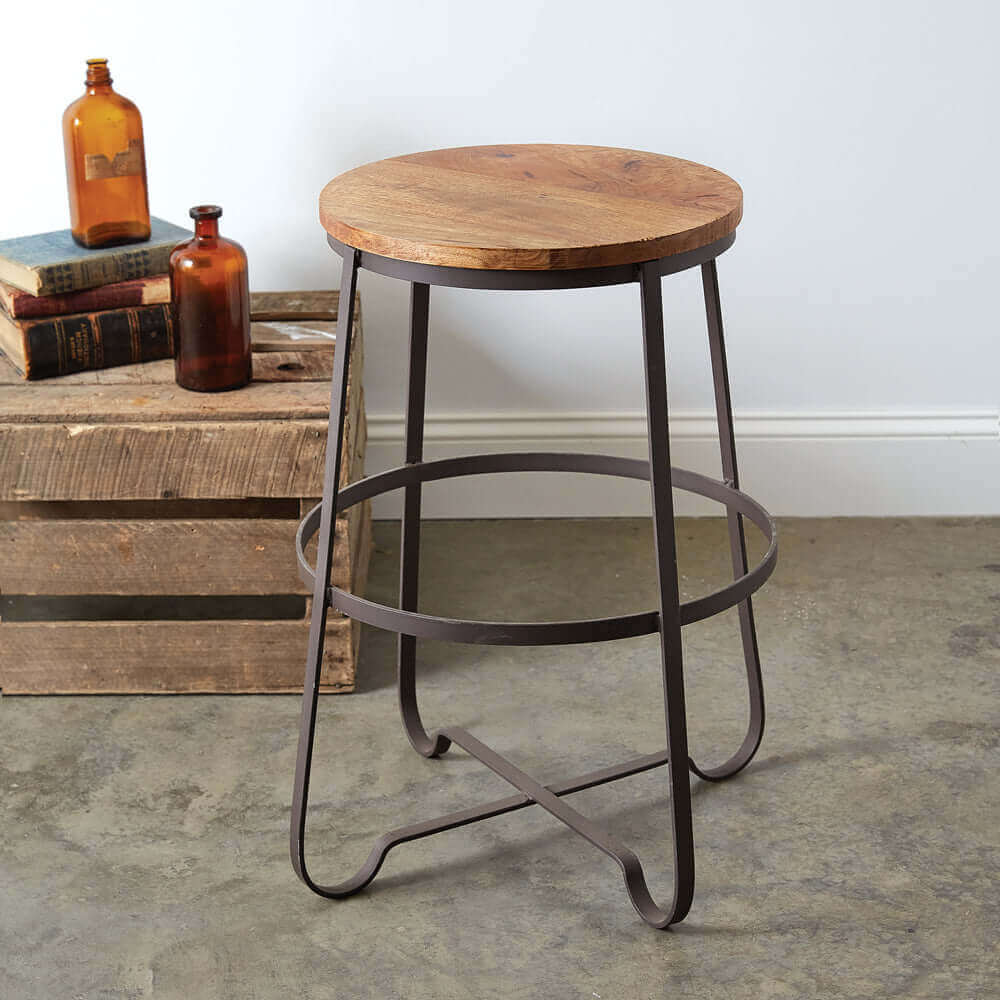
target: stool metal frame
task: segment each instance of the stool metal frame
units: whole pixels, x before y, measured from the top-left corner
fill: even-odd
[[[324,897],[343,898],[360,890],[375,877],[389,851],[396,845],[537,804],[613,858],[621,869],[628,894],[640,917],[658,929],[683,920],[692,902],[695,872],[689,770],[706,781],[722,781],[748,765],[760,745],[764,723],[764,699],[751,596],[767,580],[777,561],[775,522],[757,502],[739,490],[731,404],[715,258],[734,243],[735,233],[701,249],[639,264],[574,270],[494,271],[437,266],[391,259],[349,247],[329,237],[343,264],[323,498],[301,523],[296,542],[301,577],[312,588],[313,600],[292,808],[290,845],[293,868],[310,889]],[[639,284],[644,348],[649,462],[601,455],[551,453],[487,454],[426,462],[422,461],[426,365],[430,286],[534,290],[592,287],[635,282]],[[448,478],[508,471],[567,471],[650,480],[660,606],[650,611],[601,619],[554,622],[461,621],[417,612],[421,483]],[[416,638],[502,645],[548,645],[610,640],[653,633],[660,633],[666,728],[666,749],[545,787],[463,729],[452,726],[427,733],[415,699]],[[379,837],[362,869],[345,881],[325,886],[312,879],[305,862],[305,828],[325,628],[330,607],[365,623],[398,633],[398,690],[403,726],[413,748],[426,757],[438,757],[456,743],[517,789],[517,794],[390,831]],[[404,465],[339,488],[346,393],[358,269],[365,269],[411,282],[408,394]],[[697,266],[702,272],[724,480],[720,481],[670,465],[661,276]],[[748,730],[739,749],[719,767],[701,768],[688,755],[680,627],[738,606],[750,705]],[[666,908],[653,901],[637,856],[604,829],[566,803],[562,796],[660,766],[667,767],[674,854],[673,896]],[[399,609],[383,606],[330,585],[336,514],[366,499],[400,487],[406,490],[402,523]],[[707,596],[681,603],[678,591],[672,489],[676,487],[710,498],[726,506],[734,581]],[[748,568],[743,517],[757,525],[770,545],[757,567]],[[315,569],[305,559],[305,546],[319,532]]]

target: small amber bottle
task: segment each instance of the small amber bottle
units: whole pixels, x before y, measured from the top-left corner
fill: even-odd
[[[193,207],[189,213],[195,220],[195,233],[192,239],[176,247],[170,257],[171,294],[176,322],[176,345],[175,370],[177,383],[187,389],[199,391],[219,391],[238,388],[251,380],[251,348],[247,256],[240,244],[219,237],[218,222],[223,210],[214,204]]]
[[[63,117],[63,126],[72,233],[75,242],[87,248],[94,248],[149,240],[150,226],[142,122],[138,108],[132,102],[113,91],[106,58],[87,60],[86,93],[67,108]]]

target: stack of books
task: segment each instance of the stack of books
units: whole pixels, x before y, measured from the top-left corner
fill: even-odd
[[[75,244],[68,230],[0,241],[0,350],[26,379],[36,379],[171,357],[174,349],[174,328],[170,304],[169,257],[176,244],[190,238],[190,231],[154,217],[150,239],[146,242],[95,250],[84,249]]]

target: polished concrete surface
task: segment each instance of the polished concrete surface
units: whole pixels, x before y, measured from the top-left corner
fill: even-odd
[[[768,701],[768,727],[758,759],[735,780],[712,786],[692,778],[698,881],[689,920],[666,933],[650,929],[631,910],[615,863],[536,807],[398,848],[370,889],[343,903],[316,898],[294,878],[287,858],[287,828],[299,706],[297,697],[154,697],[6,698],[0,704],[0,996],[7,999],[205,998],[434,998],[744,998],[927,997],[978,1000],[999,995],[1000,873],[1000,522],[968,520],[790,520],[782,523],[780,565],[756,603]],[[656,636],[598,645],[526,650],[422,644],[419,683],[425,722],[465,726],[544,782],[567,777],[663,747],[663,726]],[[433,522],[424,529],[423,609],[455,615],[536,618],[613,613],[653,606],[649,524],[607,521]],[[379,833],[393,826],[506,794],[507,786],[460,750],[429,762],[408,748],[396,716],[391,636],[367,631],[360,693],[322,700],[308,847],[314,875],[329,882],[354,871]],[[717,763],[741,741],[746,712],[735,615],[684,630],[691,752],[701,763]],[[574,805],[608,826],[643,859],[654,895],[669,900],[671,871],[665,774],[655,771],[572,796]],[[721,584],[728,571],[724,521],[680,520],[682,588],[691,597]],[[369,594],[390,601],[396,584],[396,525],[379,524]]]

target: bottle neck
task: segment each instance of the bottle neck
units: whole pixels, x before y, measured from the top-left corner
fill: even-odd
[[[102,60],[88,61],[85,83],[88,94],[111,92],[112,79],[106,61]]]
[[[218,218],[200,218],[195,220],[195,236],[200,240],[214,240],[218,239]]]

